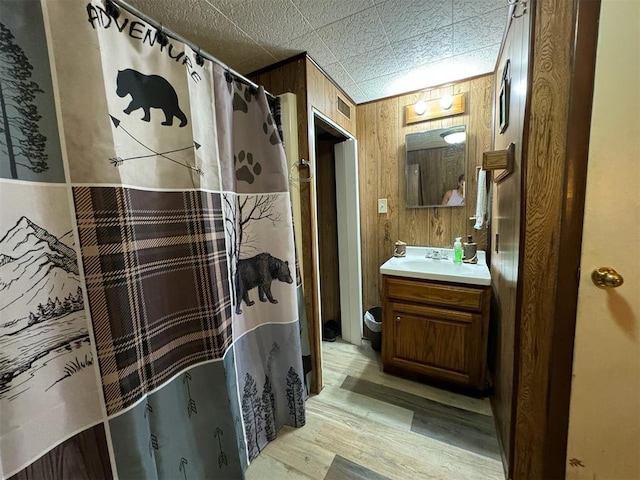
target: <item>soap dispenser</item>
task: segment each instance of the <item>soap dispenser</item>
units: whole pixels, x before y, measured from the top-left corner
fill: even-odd
[[[472,236],[468,234],[467,238],[467,242],[463,243],[463,263],[475,264],[478,262],[477,255],[477,243],[472,241]]]
[[[455,239],[453,251],[454,255],[453,256],[453,262],[457,264],[462,264],[463,252],[462,242],[461,241],[462,237],[456,237]]]

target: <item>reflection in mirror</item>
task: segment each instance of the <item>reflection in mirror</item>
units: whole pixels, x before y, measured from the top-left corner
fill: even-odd
[[[406,161],[405,166],[407,207],[463,206],[465,197],[465,183],[464,174],[466,167],[466,129],[464,125],[409,134],[406,135]]]

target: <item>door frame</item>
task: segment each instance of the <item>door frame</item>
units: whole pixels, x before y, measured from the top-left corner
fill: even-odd
[[[311,346],[312,352],[320,352],[316,365],[320,375],[316,377],[320,379],[317,389],[318,394],[323,388],[321,371],[323,366],[322,350],[321,346],[322,338],[322,322],[319,262],[319,245],[317,215],[317,186],[315,174],[313,174],[311,185],[311,204],[312,252],[313,294],[317,316],[314,320],[318,322],[315,331],[319,333],[313,340],[315,344]],[[311,107],[308,125],[309,139],[309,159],[314,171],[317,164],[315,135],[316,119],[319,119],[337,131],[348,140],[358,141],[354,136],[314,107]],[[361,244],[352,244],[360,239],[360,222],[349,223],[349,244],[348,253],[355,251],[359,259]],[[351,331],[351,322],[358,322],[361,334],[357,344],[359,345],[362,337],[362,319],[355,319],[342,317],[342,329]],[[361,281],[362,277],[361,264],[360,271],[355,275],[349,275],[350,279],[358,279],[360,284],[360,296],[359,303],[362,304]],[[353,188],[357,199],[359,199],[359,188],[357,174]],[[357,158],[357,147],[354,159],[356,172],[358,167]],[[339,260],[348,252],[339,253]],[[341,296],[341,309],[342,307],[342,294]],[[358,291],[356,286],[353,291]]]
[[[578,0],[574,26],[573,64],[572,69],[566,139],[566,163],[564,184],[565,197],[562,208],[559,249],[559,262],[557,274],[557,287],[555,301],[555,319],[553,327],[553,342],[550,354],[552,363],[549,373],[548,411],[543,473],[544,478],[565,478],[569,414],[578,296],[589,147],[598,36],[598,26],[601,0]]]
[[[532,62],[528,85],[523,152],[523,187],[520,261],[518,287],[522,294],[517,306],[515,385],[511,445],[513,453],[508,470],[508,478],[565,478],[570,397],[586,183],[600,0],[537,0],[532,2],[535,13]]]
[[[337,206],[338,234],[339,277],[340,287],[340,303],[343,340],[357,346],[362,345],[363,331],[362,272],[361,255],[360,212],[358,171],[357,140],[352,138],[348,139],[334,145],[336,197]]]

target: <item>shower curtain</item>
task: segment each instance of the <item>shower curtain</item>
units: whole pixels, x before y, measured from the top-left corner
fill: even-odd
[[[0,478],[7,478],[19,472],[40,478],[108,478],[117,473],[120,479],[185,478],[241,478],[247,466],[284,425],[304,426],[306,386],[300,343],[305,321],[299,320],[293,230],[283,145],[264,91],[236,80],[230,73],[130,13],[101,1],[0,1],[0,305]]]

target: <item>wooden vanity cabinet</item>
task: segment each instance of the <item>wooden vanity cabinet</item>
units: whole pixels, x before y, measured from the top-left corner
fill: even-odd
[[[382,359],[385,372],[401,374],[406,373],[417,374],[436,381],[476,390],[486,390],[486,364],[491,287],[444,283],[383,275],[383,308]]]

